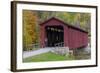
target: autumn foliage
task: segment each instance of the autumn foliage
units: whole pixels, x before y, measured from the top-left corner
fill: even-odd
[[[28,50],[28,46],[30,46],[30,44],[33,44],[38,42],[38,35],[36,29],[37,21],[37,17],[35,12],[23,10],[23,40],[24,50]]]

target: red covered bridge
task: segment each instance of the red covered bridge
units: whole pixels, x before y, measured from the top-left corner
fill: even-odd
[[[62,46],[66,47],[66,46],[70,48],[71,49],[82,47],[84,47],[88,45],[88,32],[85,31],[79,28],[68,24],[69,23],[64,23],[64,22],[58,19],[53,17],[54,18],[51,18],[48,20],[40,24],[40,46],[43,47],[49,47]]]

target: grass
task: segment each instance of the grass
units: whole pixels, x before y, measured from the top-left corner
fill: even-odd
[[[74,60],[74,56],[69,55],[71,56],[64,56],[56,54],[49,52],[47,53],[41,54],[34,56],[23,59],[23,62],[37,62],[50,61],[57,61],[70,60]]]

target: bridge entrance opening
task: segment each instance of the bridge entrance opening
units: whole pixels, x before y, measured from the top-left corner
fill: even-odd
[[[54,47],[58,46],[63,47],[64,45],[64,30],[62,26],[48,26],[44,29],[46,29],[46,34],[45,45],[48,47]]]

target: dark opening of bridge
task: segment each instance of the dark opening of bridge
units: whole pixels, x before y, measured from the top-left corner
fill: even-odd
[[[63,46],[64,44],[63,45],[64,39],[64,30],[62,26],[46,26],[45,30],[46,28],[46,36],[45,43],[47,47],[52,47],[59,46]]]

